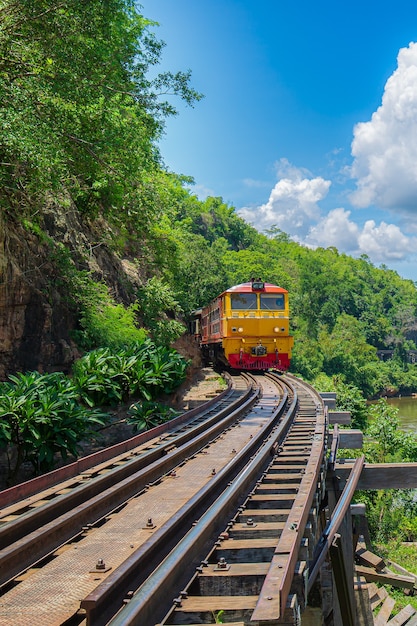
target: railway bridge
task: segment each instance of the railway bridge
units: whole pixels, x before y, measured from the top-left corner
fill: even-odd
[[[369,549],[364,506],[351,503],[356,489],[417,488],[417,464],[368,466],[363,459],[341,459],[340,450],[362,448],[362,432],[349,429],[349,413],[335,411],[335,394],[320,394],[295,376],[241,374],[230,378],[226,391],[167,423],[38,478],[0,493],[0,626],[80,626],[111,626],[228,623],[237,626],[301,625],[305,626],[414,625],[417,621],[411,606],[391,619],[392,599],[382,595],[376,581],[414,591],[417,580],[407,573],[390,568]],[[372,609],[383,603],[375,622]]]

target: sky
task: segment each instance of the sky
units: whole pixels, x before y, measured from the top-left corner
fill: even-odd
[[[172,100],[179,114],[167,120],[165,133],[158,146],[168,170],[194,178],[194,185],[189,189],[202,200],[208,196],[219,196],[262,233],[275,226],[299,243],[313,248],[333,246],[351,256],[367,255],[376,267],[383,265],[397,271],[402,277],[417,281],[417,2],[413,0],[310,1],[304,0],[141,0],[141,13],[158,24],[150,28],[165,45],[159,70],[192,71],[191,85],[205,97],[193,107]]]

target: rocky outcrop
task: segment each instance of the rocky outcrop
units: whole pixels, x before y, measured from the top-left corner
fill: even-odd
[[[128,303],[133,300],[139,281],[137,269],[131,261],[121,259],[106,245],[108,226],[104,221],[91,224],[82,221],[78,212],[74,209],[51,205],[44,209],[39,228],[31,229],[0,214],[0,380],[5,380],[9,374],[18,371],[68,371],[79,353],[70,333],[78,326],[77,312],[69,304],[59,278],[59,270],[54,263],[48,238],[56,242],[61,242],[69,249],[78,269],[88,269],[94,278],[106,282],[113,296],[118,301]]]

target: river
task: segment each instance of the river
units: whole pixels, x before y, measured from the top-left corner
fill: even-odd
[[[399,411],[398,416],[401,428],[406,432],[410,432],[417,435],[417,398],[408,396],[399,398],[397,397],[387,399],[388,405],[398,408]]]

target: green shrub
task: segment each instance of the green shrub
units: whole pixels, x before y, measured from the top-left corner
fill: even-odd
[[[96,410],[92,411],[79,404],[77,387],[63,373],[45,374],[32,372],[27,374],[19,374],[9,377],[11,382],[2,383],[0,387],[0,445],[7,450],[9,469],[9,479],[12,480],[16,475],[23,462],[30,461],[37,473],[51,470],[54,466],[54,456],[59,453],[64,460],[70,454],[77,455],[79,441],[88,434],[94,424],[104,425],[106,415]]]
[[[173,409],[157,402],[142,401],[131,405],[127,419],[128,423],[134,426],[137,431],[147,430],[172,419],[173,418],[180,414]]]
[[[108,348],[102,348],[88,353],[75,363],[73,367],[74,381],[84,402],[89,406],[112,405],[127,401],[131,397],[139,397],[149,401],[162,393],[170,393],[185,379],[188,362],[174,350],[155,345],[150,339],[140,343],[135,343],[115,351]]]

